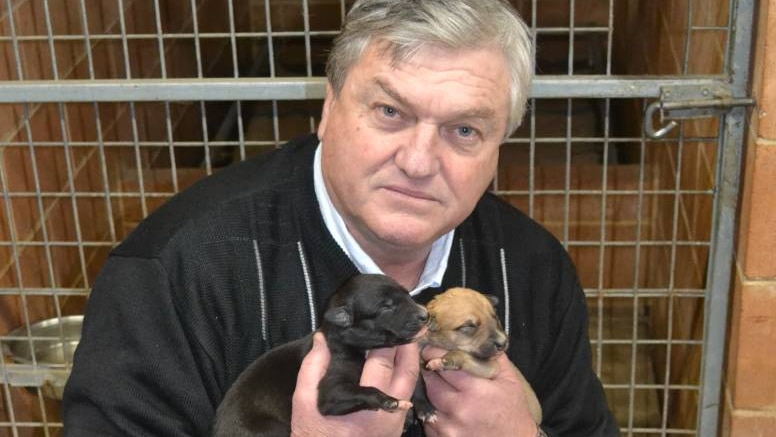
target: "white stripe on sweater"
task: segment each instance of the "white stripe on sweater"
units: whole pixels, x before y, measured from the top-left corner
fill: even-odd
[[[510,297],[508,279],[507,275],[506,266],[505,252],[502,247],[500,250],[500,257],[502,273],[502,277],[504,293],[504,325],[506,334],[509,335],[510,333]]]
[[[266,300],[265,283],[263,273],[263,268],[258,243],[254,238],[253,243],[254,253],[257,267],[257,271],[259,286],[260,299],[261,309],[260,307],[261,319],[262,339],[267,346],[267,317]]]
[[[310,276],[301,240],[297,244],[300,261],[303,272],[308,300],[309,309],[311,321],[311,331],[314,331],[317,327],[314,300]]]
[[[463,240],[459,237],[459,250],[461,265],[461,286],[465,288],[466,286],[466,267],[464,249]]]

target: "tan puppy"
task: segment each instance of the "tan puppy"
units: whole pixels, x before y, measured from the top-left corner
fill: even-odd
[[[508,338],[495,312],[494,306],[498,304],[498,298],[465,288],[452,288],[433,298],[426,307],[429,314],[428,330],[423,341],[433,346],[450,351],[443,356],[426,362],[426,368],[436,371],[449,370],[462,370],[478,377],[493,378],[499,370],[499,365],[496,359],[508,347]],[[542,416],[541,407],[534,392],[520,371],[512,366],[522,385],[529,411],[537,424],[541,423]]]

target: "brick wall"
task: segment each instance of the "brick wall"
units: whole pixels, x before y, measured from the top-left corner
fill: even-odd
[[[745,156],[738,237],[729,334],[728,357],[724,390],[724,410],[721,436],[740,437],[772,436],[776,427],[776,355],[776,247],[776,143],[776,0],[760,0],[752,74],[752,93],[757,101],[757,106],[751,113]]]

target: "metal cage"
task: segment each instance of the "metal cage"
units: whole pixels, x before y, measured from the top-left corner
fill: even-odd
[[[61,431],[58,396],[69,371],[69,356],[78,337],[77,323],[95,276],[108,253],[150,211],[199,178],[315,129],[324,92],[323,61],[351,1],[331,0],[3,0],[0,9],[0,299],[0,343],[3,347],[0,435],[58,435]],[[512,0],[534,32],[538,75],[531,91],[530,110],[518,132],[504,143],[492,190],[545,225],[563,242],[575,261],[589,304],[594,367],[600,376],[624,436],[717,434],[731,257],[744,123],[753,13],[753,0]]]

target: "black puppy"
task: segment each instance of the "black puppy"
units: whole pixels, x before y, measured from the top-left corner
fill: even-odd
[[[381,275],[357,275],[349,280],[332,295],[327,304],[320,330],[325,336],[332,358],[326,373],[319,384],[318,410],[325,415],[342,415],[361,410],[397,410],[400,405],[398,400],[373,387],[360,387],[359,383],[367,350],[410,343],[417,338],[425,326],[428,317],[426,309],[413,301],[406,289],[388,277]],[[217,411],[213,432],[213,436],[288,436],[290,432],[292,397],[302,360],[312,347],[312,333],[310,335],[275,348],[261,356],[245,369],[227,392]]]

